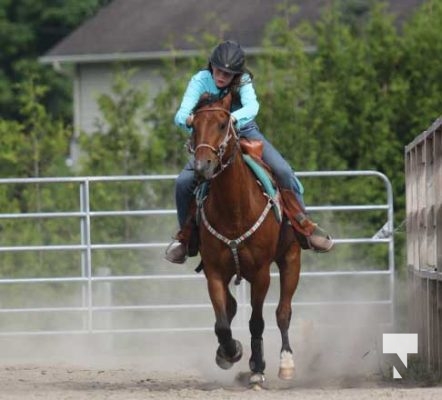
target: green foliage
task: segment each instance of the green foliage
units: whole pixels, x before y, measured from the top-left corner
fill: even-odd
[[[25,169],[25,176],[32,177],[49,176],[53,176],[66,171],[63,167],[68,151],[67,145],[70,134],[69,128],[65,126],[63,122],[54,120],[47,112],[41,101],[48,89],[46,86],[37,83],[33,77],[18,85],[18,94],[17,99],[23,118],[23,123],[26,139],[21,146],[24,158],[22,162],[26,161],[23,166]]]
[[[434,59],[441,41],[437,38],[441,15],[440,6],[429,2],[404,29],[404,36],[399,33],[393,17],[387,13],[383,2],[338,2],[324,13],[321,19],[313,25],[289,26],[290,16],[296,9],[285,8],[269,27],[264,43],[267,56],[259,60],[257,72],[257,89],[261,104],[259,119],[261,129],[282,152],[296,170],[375,170],[385,173],[392,182],[395,198],[396,220],[400,222],[404,217],[405,200],[403,147],[409,140],[428,126],[440,113],[442,97],[440,87],[442,68],[438,58],[430,65],[425,59]],[[326,180],[305,181],[307,205],[319,203],[324,195],[334,204],[363,204],[385,202],[385,188],[374,180],[343,181],[332,188],[328,187]],[[336,214],[331,221],[335,235],[351,230],[354,222]],[[366,222],[365,236],[376,226],[383,226],[385,215],[375,215]],[[306,43],[314,49],[311,53],[304,51]]]
[[[47,112],[41,101],[48,89],[33,76],[16,85],[14,93],[22,122],[0,119],[0,141],[2,148],[0,156],[0,176],[5,177],[36,177],[64,175],[69,174],[65,164],[65,159],[68,154],[68,140],[71,133],[70,128],[61,121],[54,120]]]
[[[14,95],[14,83],[25,80],[30,73],[37,73],[41,80],[49,89],[42,100],[51,114],[61,116],[66,121],[71,115],[71,83],[51,69],[38,63],[38,58],[92,14],[100,7],[106,4],[111,0],[0,0],[0,107],[0,117],[20,120],[20,115],[17,111],[17,106]]]
[[[442,60],[440,56],[442,49],[442,42],[439,28],[442,23],[442,2],[435,0],[429,0],[424,3],[419,12],[415,13],[409,22],[405,24],[403,36],[403,48],[404,56],[400,71],[407,84],[407,94],[401,103],[403,118],[398,128],[398,135],[403,143],[409,143],[419,133],[426,129],[436,119],[440,116],[442,108]]]
[[[64,161],[68,153],[67,145],[71,130],[61,122],[53,119],[40,101],[47,91],[47,87],[43,85],[33,76],[15,87],[14,96],[19,109],[22,122],[4,120],[0,120],[0,142],[2,149],[0,156],[0,173],[3,178],[17,177],[22,178],[63,176],[70,175]],[[74,196],[63,186],[35,184],[31,185],[11,183],[0,185],[0,203],[3,213],[21,213],[79,209],[73,203]],[[56,219],[47,221],[43,219],[30,221],[6,219],[1,222],[2,242],[4,246],[34,245],[65,243],[76,239],[73,232],[78,231],[72,223]],[[51,270],[48,265],[58,266],[58,263],[47,263],[47,259],[54,259],[54,254],[6,252],[1,255],[2,262],[0,272],[2,276],[26,276],[29,272],[29,265],[32,265],[37,274],[47,274]],[[69,273],[72,259],[68,259],[57,272]]]
[[[112,94],[101,94],[98,98],[99,107],[104,119],[104,123],[98,123],[97,131],[89,134],[82,133],[80,139],[80,145],[83,150],[81,164],[82,173],[88,175],[129,175],[144,174],[145,162],[144,151],[147,147],[147,136],[143,134],[142,125],[145,119],[147,91],[130,84],[130,79],[135,70],[118,70],[112,86]]]
[[[147,163],[148,171],[159,173],[176,173],[185,163],[185,158],[184,145],[187,139],[187,134],[174,125],[174,115],[180,104],[182,94],[185,88],[186,77],[182,73],[181,63],[172,63],[166,62],[161,70],[162,76],[168,84],[155,98],[149,111],[148,118],[150,131],[149,140],[149,146],[147,150]],[[165,159],[168,163],[163,163]]]
[[[157,171],[161,171],[165,149],[158,145],[158,140],[150,131],[151,124],[146,124],[147,114],[148,88],[135,86],[131,80],[137,71],[122,65],[115,71],[111,94],[103,94],[98,97],[98,102],[104,121],[98,124],[95,132],[82,134],[79,141],[82,154],[79,171],[80,175],[133,175],[142,175]],[[150,209],[168,205],[172,207],[173,200],[169,190],[154,183],[149,185],[135,181],[113,183],[94,183],[90,193],[91,210],[125,211]],[[146,228],[146,218],[131,217],[123,218],[97,218],[93,220],[92,233],[95,243],[126,243],[144,241],[151,231],[158,231],[158,225],[152,224]],[[144,264],[139,251],[128,251],[115,253],[109,252],[94,252],[94,264],[111,267],[114,274],[127,269],[127,265],[140,266]]]

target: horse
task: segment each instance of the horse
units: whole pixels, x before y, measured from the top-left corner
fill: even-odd
[[[216,364],[223,369],[228,369],[241,359],[243,350],[240,341],[233,339],[231,325],[237,310],[237,302],[228,288],[232,279],[236,274],[236,285],[243,277],[250,285],[251,314],[249,324],[251,339],[251,356],[249,360],[250,374],[249,381],[250,385],[259,385],[265,381],[265,365],[262,336],[264,331],[263,307],[270,282],[270,266],[275,261],[279,269],[280,283],[280,295],[276,313],[277,325],[281,335],[279,379],[292,379],[294,375],[294,362],[288,334],[292,312],[291,302],[299,281],[301,248],[290,225],[285,221],[278,220],[274,212],[269,211],[272,207],[268,196],[264,193],[256,178],[244,161],[240,147],[240,142],[229,111],[233,97],[229,94],[223,98],[207,103],[207,97],[202,98],[194,110],[193,129],[189,147],[194,157],[194,170],[200,181],[210,182],[207,195],[200,205],[199,242],[199,250],[215,319],[214,329],[219,345],[216,352]]]

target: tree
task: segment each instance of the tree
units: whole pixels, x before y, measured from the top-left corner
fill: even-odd
[[[407,144],[418,134],[424,131],[441,115],[442,105],[442,61],[439,55],[442,51],[442,41],[440,37],[440,27],[442,23],[442,2],[433,0],[428,0],[422,6],[404,26],[403,38],[404,42],[403,50],[404,56],[399,70],[407,84],[407,92],[400,104],[401,108],[401,119],[398,124],[398,135],[403,144]]]
[[[291,9],[285,9],[281,17],[273,21],[266,38],[266,46],[269,56],[262,59],[257,75],[264,74],[264,79],[259,87],[262,106],[259,116],[262,130],[269,135],[276,146],[284,150],[287,159],[299,170],[377,170],[385,173],[393,183],[398,207],[402,212],[403,196],[403,170],[402,145],[397,136],[396,128],[401,116],[399,111],[407,90],[407,84],[398,70],[403,57],[403,45],[392,16],[385,11],[385,4],[370,2],[370,8],[364,11],[364,17],[350,18],[348,12],[338,3],[326,11],[314,25],[289,26]],[[345,179],[332,188],[322,179],[317,179],[307,185],[306,204],[318,203],[324,195],[334,204],[356,204],[379,203],[381,198],[386,200],[384,187],[377,179],[365,180]],[[367,221],[356,224],[345,216],[336,214],[330,224],[344,232],[350,230],[350,236],[373,234],[373,225],[381,227],[385,221],[385,214],[375,213]],[[305,52],[306,46],[314,51]]]
[[[136,87],[130,83],[130,79],[136,70],[118,67],[114,76],[111,94],[101,94],[98,98],[99,107],[104,119],[104,123],[98,123],[96,131],[91,134],[82,133],[80,139],[80,146],[82,150],[82,160],[80,161],[82,173],[88,175],[130,175],[143,174],[145,170],[145,156],[144,152],[147,148],[148,138],[143,131],[143,126],[145,122],[147,109],[146,103],[148,98],[147,88]]]
[[[16,177],[23,178],[65,176],[70,173],[65,163],[68,149],[67,145],[71,130],[61,121],[54,120],[47,112],[41,101],[47,90],[34,76],[16,86],[14,92],[22,122],[0,119],[0,144],[2,148],[0,155],[0,175],[6,178]],[[67,186],[57,185],[11,183],[0,185],[1,208],[3,213],[24,213],[41,212],[47,210],[69,210],[75,207],[75,199]],[[78,228],[73,221],[49,220],[43,218],[38,220],[25,220],[7,219],[1,221],[2,244],[8,246],[68,243],[74,239]],[[1,272],[2,276],[26,276],[30,263],[34,266],[36,274],[46,275],[51,268],[68,273],[72,266],[72,259],[68,257],[64,263],[54,262],[57,256],[52,253],[38,252],[22,254],[18,252],[8,252],[3,255]]]
[[[14,96],[14,84],[24,80],[31,74],[37,74],[40,78],[41,82],[48,87],[45,96],[42,100],[47,107],[47,111],[66,120],[70,119],[71,113],[71,92],[70,83],[62,76],[58,74],[53,70],[39,64],[38,58],[75,28],[87,18],[92,16],[100,7],[110,2],[110,0],[0,0],[0,61],[0,117],[20,120],[20,116]]]
[[[49,89],[39,82],[36,77],[32,76],[25,81],[15,86],[14,94],[22,122],[0,119],[0,126],[2,150],[0,154],[0,174],[4,177],[42,177],[66,175],[70,174],[65,162],[68,152],[68,143],[71,132],[70,127],[49,115],[41,100]],[[13,196],[21,199],[21,190],[15,189]],[[26,201],[22,206],[22,211],[27,211]]]
[[[159,165],[163,164],[163,160],[159,160],[152,145],[152,138],[149,128],[150,124],[146,123],[148,94],[148,87],[139,87],[130,82],[136,71],[127,65],[119,65],[115,71],[111,94],[103,94],[98,97],[98,103],[104,122],[98,124],[95,132],[81,134],[79,142],[81,152],[79,174],[99,176],[120,175],[143,175],[154,170],[153,162],[160,161]],[[165,196],[166,189],[156,182],[149,184],[137,181],[110,183],[95,183],[90,193],[90,205],[92,210],[139,210],[152,209],[172,202],[172,196],[170,192]],[[163,227],[145,218],[123,217],[121,218],[99,218],[94,221],[93,233],[95,242],[109,243],[117,240],[122,242],[143,241],[154,232],[158,236]],[[144,255],[138,251],[125,251],[114,255],[109,252],[95,252],[95,265],[107,265],[116,273],[130,265],[134,266],[133,274],[139,272],[146,265]]]

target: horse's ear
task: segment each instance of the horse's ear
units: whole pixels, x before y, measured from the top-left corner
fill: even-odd
[[[225,109],[230,110],[231,105],[232,101],[232,93],[229,91],[222,99],[222,105]]]
[[[200,97],[198,101],[193,110],[194,111],[198,110],[201,107],[210,103],[210,100],[212,96],[209,92],[204,92]]]

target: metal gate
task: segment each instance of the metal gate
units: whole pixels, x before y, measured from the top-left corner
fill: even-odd
[[[47,209],[24,213],[0,213],[0,224],[7,220],[17,227],[22,222],[61,220],[78,228],[74,242],[64,243],[14,243],[0,246],[0,257],[13,254],[17,257],[27,254],[26,265],[20,269],[20,276],[1,270],[0,293],[10,293],[0,298],[0,335],[40,335],[196,331],[213,330],[213,318],[203,274],[193,273],[199,258],[191,259],[187,266],[172,265],[163,260],[162,255],[175,228],[175,208],[105,210],[93,209],[94,191],[115,183],[148,185],[154,182],[167,186],[172,200],[175,175],[152,175],[144,176],[76,177],[62,178],[0,179],[0,188],[18,185],[22,188],[34,185],[68,185],[78,200],[78,210]],[[299,172],[298,176],[305,181],[324,178],[324,204],[307,206],[307,211],[319,217],[322,224],[333,223],[335,251],[325,254],[303,252],[301,285],[294,297],[295,317],[317,310],[321,319],[326,318],[330,310],[340,307],[351,311],[363,306],[375,307],[382,323],[392,324],[394,320],[394,274],[393,197],[391,185],[387,177],[377,171],[325,171],[321,172]],[[135,241],[101,242],[94,239],[94,223],[102,218],[137,218],[148,232],[156,232],[155,238]],[[326,195],[326,186],[351,184],[364,178],[382,185],[385,198],[376,204],[332,204]],[[238,314],[233,326],[243,330],[249,326],[248,284],[244,281],[234,289],[238,305]],[[278,272],[272,267],[272,282],[265,306],[265,312],[274,312],[278,297]],[[68,259],[77,266],[66,276],[57,276],[57,263]],[[382,216],[383,225],[371,226],[362,222],[362,215],[371,213]],[[121,261],[117,272],[101,260],[115,260],[117,254]],[[369,246],[371,250],[365,250],[363,258],[354,249],[359,246]],[[357,226],[363,224],[364,236],[358,236]],[[55,254],[45,266],[44,260],[47,253]],[[157,219],[156,225],[146,221],[152,217]],[[366,258],[373,253],[377,255],[373,261]],[[348,226],[349,232],[340,232],[343,226]],[[343,287],[332,282],[344,281]],[[269,321],[268,328],[276,327]],[[363,286],[371,282],[370,289]],[[136,274],[129,272],[135,267]],[[127,251],[128,257],[120,255]],[[98,252],[101,257],[94,260]],[[143,254],[136,258],[136,252]]]

